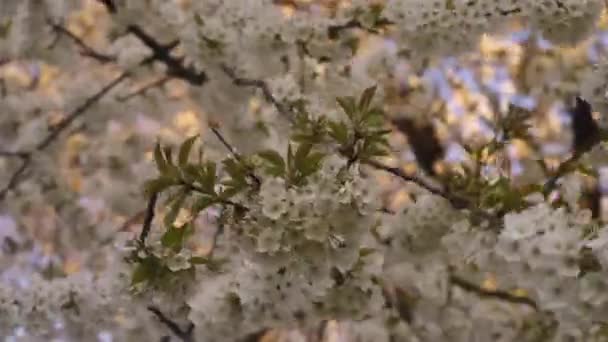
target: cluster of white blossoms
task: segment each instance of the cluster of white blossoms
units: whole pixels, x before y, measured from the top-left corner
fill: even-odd
[[[154,339],[171,333],[187,341],[231,341],[272,328],[308,329],[334,319],[345,323],[353,340],[368,341],[604,341],[608,335],[608,230],[582,202],[587,167],[561,178],[556,189],[568,206],[550,202],[552,195],[532,206],[509,182],[525,169],[523,158],[539,170],[543,156],[571,158],[563,151],[573,137],[563,131],[577,125],[566,114],[571,96],[582,95],[603,115],[608,106],[606,87],[608,40],[596,25],[606,3],[600,0],[441,0],[331,1],[329,7],[315,1],[59,0],[0,1],[0,189],[11,188],[0,196],[0,213],[14,218],[0,221],[0,336],[8,339],[129,341]],[[340,112],[335,98],[359,93],[377,82],[383,110],[402,119],[430,120],[442,144],[449,140],[453,148],[444,157],[460,167],[453,177],[466,185],[464,210],[453,203],[449,175],[437,173],[402,210],[385,209],[384,186],[373,170],[378,155],[360,156],[372,118],[341,97]],[[213,185],[200,196],[214,202],[198,214],[218,213],[215,220],[168,225],[147,222],[151,232],[127,251],[114,247],[118,230],[134,232],[151,214],[144,209],[140,182],[153,175],[151,146],[157,137],[172,146],[204,130],[204,114],[217,136],[204,136],[206,160],[225,158],[227,145],[236,162],[253,160],[241,184],[248,189],[224,198],[228,167],[213,167]],[[300,106],[325,125],[317,147],[325,153],[319,170],[294,183],[289,177],[264,173],[250,154],[280,146],[303,146],[288,136]],[[531,119],[517,117],[508,137],[497,127],[509,120],[512,106],[534,112]],[[516,148],[516,140],[539,144],[550,142],[545,150],[523,153]],[[526,181],[537,185],[554,170],[550,162]],[[599,145],[583,162],[597,166],[606,156]],[[421,181],[400,168],[379,168],[405,180]],[[207,250],[193,242],[189,228],[213,245]],[[180,178],[173,187],[201,190]],[[191,321],[194,330],[173,328],[168,319],[181,326]],[[161,273],[166,286],[154,286],[153,277]],[[369,110],[370,98],[362,97],[357,105]],[[483,207],[497,197],[508,211],[499,206]],[[165,318],[148,310],[149,305],[165,313]],[[497,157],[489,146],[509,152]],[[172,242],[169,229],[182,240]],[[167,212],[159,200],[156,212]],[[410,146],[422,143],[407,136]],[[119,86],[109,86],[121,74]],[[564,48],[582,42],[583,47]]]
[[[382,290],[377,281],[381,271],[382,256],[372,248],[374,242],[369,232],[375,223],[373,207],[378,203],[376,196],[358,174],[348,174],[345,159],[330,155],[324,162],[322,170],[310,177],[307,184],[302,186],[288,186],[282,178],[265,178],[258,195],[244,202],[248,209],[243,218],[224,226],[224,231],[213,253],[215,258],[227,258],[231,272],[216,274],[207,272],[188,304],[191,311],[189,317],[196,325],[196,334],[205,340],[224,335],[231,336],[254,332],[263,327],[282,327],[312,326],[327,317],[350,319],[360,319],[381,308],[383,304]],[[230,327],[237,323],[240,328],[237,332]]]

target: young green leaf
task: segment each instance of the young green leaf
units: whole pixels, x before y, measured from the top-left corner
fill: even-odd
[[[355,99],[352,97],[348,96],[346,97],[338,97],[337,100],[338,103],[348,117],[351,118],[353,117],[356,111],[356,106]]]
[[[184,242],[188,236],[192,233],[192,225],[187,223],[184,227],[178,228],[174,226],[170,227],[163,235],[161,238],[161,243],[164,247],[173,249],[175,252],[179,252],[183,248]]]
[[[195,135],[185,140],[180,147],[178,155],[178,165],[183,166],[187,164],[189,155],[194,143],[198,137],[198,135]]]
[[[196,256],[190,258],[189,262],[194,265],[205,265],[210,263],[211,261],[209,258],[200,256]]]
[[[359,110],[363,112],[367,111],[376,92],[377,86],[373,86],[364,90],[360,98],[358,105]]]
[[[163,149],[166,162],[167,163],[169,167],[174,165],[173,159],[172,156],[172,150],[170,146],[165,146]]]
[[[285,162],[281,155],[277,151],[271,150],[266,150],[256,154],[261,158],[268,163],[267,170],[271,175],[276,176],[284,176],[286,167]]]
[[[300,144],[297,149],[295,154],[294,161],[296,170],[302,170],[306,163],[307,162],[307,158],[310,153],[312,149],[312,144],[308,144],[304,143],[306,144]]]
[[[299,169],[299,170],[304,178],[315,173],[320,169],[322,165],[322,161],[325,156],[323,153],[318,152],[314,152],[310,154],[310,155]]]
[[[192,213],[195,215],[201,211],[212,205],[216,203],[216,199],[212,197],[208,196],[202,196],[195,201],[192,207]]]
[[[161,148],[160,142],[157,142],[157,143],[154,150],[154,157],[155,161],[158,171],[162,174],[166,174],[168,171],[168,164],[165,158],[162,147]]]
[[[175,180],[171,178],[160,176],[158,178],[146,181],[144,184],[144,192],[147,197],[151,196],[155,193],[159,193],[163,191],[172,186],[177,184]]]
[[[348,129],[347,125],[343,122],[339,121],[330,121],[328,122],[329,132],[330,136],[336,140],[339,144],[344,145],[348,144]]]
[[[204,191],[210,194],[215,194],[216,172],[216,164],[213,162],[207,162],[204,166],[200,181],[202,187]]]
[[[131,278],[131,286],[141,283],[145,281],[150,281],[154,279],[158,274],[160,270],[161,266],[157,258],[153,256],[149,256],[144,259],[140,261],[133,271]]]
[[[171,207],[169,211],[166,215],[164,219],[164,222],[165,226],[169,227],[173,226],[173,224],[179,212],[182,207],[185,200],[187,196],[187,191],[183,191],[178,194],[176,198],[171,205]]]

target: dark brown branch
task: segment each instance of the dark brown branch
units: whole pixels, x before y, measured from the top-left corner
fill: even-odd
[[[184,342],[194,342],[193,334],[194,326],[191,322],[186,329],[182,329],[179,325],[169,318],[158,308],[154,306],[149,306],[148,309],[150,311],[159,319],[161,323],[168,327],[168,328],[173,334]]]
[[[242,87],[252,87],[257,88],[261,90],[264,97],[267,101],[273,104],[277,111],[291,122],[294,121],[293,114],[286,104],[283,103],[276,99],[272,93],[266,82],[262,80],[243,78],[236,75],[235,71],[226,65],[222,65],[221,67],[224,72],[232,81],[236,85]]]
[[[63,26],[55,23],[48,19],[48,23],[59,38],[59,35],[64,35],[68,37],[82,50],[81,55],[92,58],[102,63],[116,62],[116,57],[111,55],[104,54],[97,51],[88,45],[79,37],[74,34]]]
[[[87,99],[83,104],[78,107],[56,125],[50,133],[36,146],[36,150],[43,150],[49,146],[73,121],[85,113],[89,108],[95,104],[112,89],[115,87],[128,77],[129,73],[124,71],[123,73],[92,96]]]
[[[243,165],[245,165],[244,161],[242,157],[236,150],[223,136],[217,127],[212,124],[210,128],[214,134],[232,155],[237,161]],[[261,180],[251,171],[249,171],[248,174],[255,183],[258,188],[261,186]]]
[[[73,121],[84,114],[104,96],[108,92],[128,77],[129,72],[123,72],[123,73],[90,97],[81,105],[74,110],[56,125],[53,128],[51,132],[36,145],[33,151],[25,152],[12,152],[19,154],[19,157],[23,160],[21,166],[13,173],[5,187],[0,190],[0,202],[4,199],[7,193],[18,185],[22,179],[23,174],[25,173],[30,164],[33,154],[44,150],[50,146],[52,142],[56,140],[62,132],[70,126]]]
[[[387,166],[377,161],[369,160],[364,163],[376,169],[390,173],[408,182],[412,182],[423,188],[433,194],[444,198],[449,201],[452,206],[457,209],[462,209],[467,208],[472,204],[467,199],[454,195],[442,190],[419,178],[407,174],[402,170],[400,168]]]
[[[164,76],[143,86],[136,90],[126,95],[118,97],[117,100],[123,102],[128,100],[136,96],[138,96],[144,94],[147,90],[158,87],[161,87],[172,78],[168,76]]]
[[[31,158],[28,156],[27,158],[23,159],[20,167],[13,173],[5,187],[0,190],[0,201],[4,200],[8,192],[17,186],[21,180],[22,174],[23,176],[31,162]]]
[[[450,275],[449,280],[452,285],[460,288],[464,291],[474,293],[481,297],[496,299],[516,304],[521,304],[529,306],[536,311],[539,309],[537,303],[532,299],[528,297],[521,296],[517,296],[505,291],[501,290],[491,290],[485,289],[481,287],[474,283],[462,278],[455,275]]]
[[[151,59],[159,61],[166,65],[167,69],[167,75],[176,78],[182,79],[193,85],[200,86],[204,84],[208,79],[206,72],[197,70],[191,65],[188,66],[183,63],[183,58],[178,58],[171,55],[171,51],[180,43],[176,40],[168,44],[161,44],[153,37],[147,34],[143,29],[136,25],[129,25],[127,31],[135,36],[152,51]]]
[[[147,206],[144,217],[144,221],[142,227],[139,238],[140,244],[144,245],[147,238],[151,229],[151,225],[155,214],[155,210],[156,204],[158,197],[158,193],[153,193],[150,197]]]

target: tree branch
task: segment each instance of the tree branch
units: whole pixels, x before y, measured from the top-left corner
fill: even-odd
[[[412,182],[423,188],[433,194],[444,198],[449,201],[454,208],[459,209],[469,208],[471,204],[470,201],[464,198],[454,195],[436,187],[427,182],[422,179],[408,175],[402,170],[400,168],[387,166],[377,161],[369,160],[364,163],[376,169],[390,173],[408,182]]]
[[[243,78],[236,75],[235,71],[222,63],[221,67],[224,72],[232,81],[236,85],[242,87],[252,87],[257,88],[261,90],[264,97],[268,102],[272,103],[279,113],[293,123],[293,114],[286,104],[283,103],[276,99],[272,93],[266,82],[262,80]]]
[[[213,123],[210,128],[214,134],[239,163],[245,165],[244,161],[242,157],[236,150],[223,136],[217,127]],[[258,188],[261,186],[261,180],[250,170],[248,173],[255,183]]]
[[[134,97],[145,93],[147,90],[158,87],[161,87],[172,78],[170,76],[164,76],[147,84],[132,92],[128,94],[123,96],[117,97],[117,100],[123,102],[128,100]]]
[[[147,238],[151,229],[151,225],[155,214],[155,208],[158,197],[158,193],[154,193],[150,196],[145,213],[144,220],[140,234],[139,238],[140,244],[144,245]]]
[[[58,36],[60,35],[64,35],[70,38],[74,43],[80,47],[82,51],[81,55],[92,58],[102,63],[116,62],[116,57],[114,56],[101,53],[95,50],[89,46],[80,38],[63,26],[58,24],[54,23],[49,19],[47,22]]]
[[[125,71],[96,93],[91,96],[81,105],[76,108],[55,126],[47,136],[34,147],[34,150],[27,152],[6,152],[0,156],[17,156],[22,159],[22,164],[13,174],[5,187],[0,190],[0,201],[3,200],[8,192],[13,189],[20,183],[22,176],[30,165],[32,156],[36,153],[44,150],[50,146],[59,136],[62,132],[70,126],[73,121],[84,114],[106,94],[128,77],[129,73]]]
[[[501,290],[491,290],[485,289],[472,282],[458,276],[452,274],[449,278],[450,283],[454,286],[458,287],[467,292],[474,293],[481,297],[491,298],[500,300],[516,304],[521,304],[526,305],[537,311],[539,310],[537,303],[532,299],[528,297],[521,296],[517,296],[505,291]]]
[[[169,328],[169,329],[173,334],[184,342],[194,342],[193,334],[194,326],[191,322],[186,329],[182,329],[179,325],[172,320],[167,317],[160,309],[154,306],[149,306],[148,310],[152,312],[160,321],[162,323]]]
[[[115,87],[128,77],[129,72],[124,72],[92,96],[87,99],[82,105],[78,107],[66,117],[58,123],[50,133],[36,146],[36,150],[43,150],[49,146],[58,136],[64,130],[76,119],[85,113],[89,108],[95,104],[112,89]]]
[[[153,37],[146,33],[143,29],[136,25],[129,25],[127,31],[136,37],[145,45],[152,50],[152,54],[151,59],[159,61],[166,65],[167,69],[167,75],[176,78],[182,79],[193,85],[200,86],[204,84],[208,79],[208,78],[205,72],[196,70],[193,65],[186,66],[183,62],[183,58],[178,58],[171,55],[171,52],[179,43],[178,39],[168,44],[161,44]]]

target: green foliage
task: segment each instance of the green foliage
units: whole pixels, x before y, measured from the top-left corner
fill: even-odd
[[[364,90],[358,100],[353,97],[341,97],[336,100],[350,121],[347,123],[340,121],[332,121],[328,122],[328,127],[329,135],[340,147],[340,152],[353,162],[359,160],[363,162],[370,160],[374,158],[387,155],[389,145],[387,135],[392,131],[384,128],[385,122],[385,114],[381,108],[372,106],[372,101],[376,91],[376,87],[374,86]]]
[[[161,243],[163,247],[169,248],[173,249],[176,253],[180,251],[183,247],[186,240],[193,232],[194,226],[192,222],[191,222],[181,227],[171,226],[166,230],[161,239]]]

